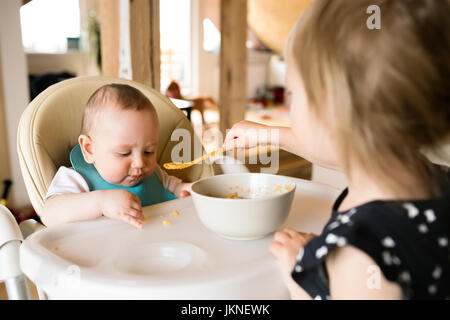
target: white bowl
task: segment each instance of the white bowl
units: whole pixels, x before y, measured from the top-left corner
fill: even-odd
[[[227,174],[208,177],[195,182],[192,186],[192,196],[194,205],[201,221],[207,228],[228,239],[239,240],[248,240],[262,238],[276,231],[287,220],[295,191],[295,183],[287,177],[269,174],[257,173],[238,173],[236,174]],[[224,197],[235,192],[246,199],[228,199]]]

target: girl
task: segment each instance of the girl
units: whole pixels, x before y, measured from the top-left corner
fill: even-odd
[[[450,134],[450,32],[450,2],[446,0],[360,0],[356,1],[332,0],[316,0],[292,29],[285,52],[287,67],[287,92],[291,99],[292,128],[268,127],[245,121],[239,122],[228,132],[224,145],[227,149],[252,147],[248,141],[249,132],[262,128],[279,131],[280,147],[322,166],[340,170],[346,174],[348,186],[334,203],[330,219],[318,237],[288,229],[276,233],[269,250],[279,260],[286,284],[293,298],[340,299],[415,299],[448,297],[450,288],[449,238],[450,188],[448,178],[428,162],[422,152],[425,148],[435,148]],[[377,4],[381,14],[381,29],[370,30],[367,26],[367,7]],[[260,144],[274,143],[265,139]]]

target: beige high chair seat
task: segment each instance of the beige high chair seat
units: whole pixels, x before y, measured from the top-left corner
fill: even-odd
[[[162,163],[171,162],[171,150],[180,141],[171,141],[171,134],[176,129],[182,128],[188,130],[191,135],[191,154],[194,155],[194,138],[201,146],[190,122],[181,110],[174,106],[170,100],[155,90],[142,84],[130,80],[99,76],[93,77],[79,77],[63,81],[49,87],[39,95],[28,105],[21,118],[18,129],[18,152],[22,174],[30,200],[38,215],[42,213],[44,203],[43,199],[56,172],[61,165],[70,167],[69,152],[76,145],[81,129],[82,116],[85,104],[92,93],[101,86],[110,83],[122,83],[130,85],[142,91],[155,106],[160,121],[159,144],[157,156],[157,163],[162,167]],[[214,174],[212,165],[203,163],[184,170],[169,171],[168,174],[176,176],[184,181],[189,182]]]

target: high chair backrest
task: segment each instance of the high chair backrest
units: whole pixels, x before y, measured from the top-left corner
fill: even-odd
[[[100,76],[93,77],[79,77],[63,81],[51,86],[41,93],[28,105],[21,118],[18,129],[18,152],[21,170],[29,197],[36,212],[40,215],[44,204],[43,199],[56,172],[60,166],[70,167],[69,153],[78,142],[77,140],[81,130],[82,115],[87,100],[94,91],[103,85],[111,83],[122,83],[130,85],[142,91],[150,100],[156,108],[160,124],[159,131],[159,144],[157,156],[157,162],[162,167],[162,163],[171,162],[171,150],[179,141],[171,141],[172,132],[176,129],[180,128],[188,130],[191,135],[191,154],[194,155],[194,139],[200,144],[191,124],[182,111],[175,107],[169,99],[157,91],[142,84],[129,80]],[[200,178],[213,175],[213,169],[211,165],[203,163],[186,169],[168,172],[168,174],[176,176],[187,182],[194,181]]]

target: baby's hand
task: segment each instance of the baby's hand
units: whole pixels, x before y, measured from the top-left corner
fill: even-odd
[[[294,230],[289,228],[285,228],[284,230],[275,233],[274,240],[269,247],[269,251],[273,254],[280,263],[280,265],[284,274],[290,274],[294,267],[296,262],[296,257],[300,249],[301,248],[306,245],[307,242],[316,236],[310,233],[306,233],[298,232]]]
[[[105,190],[102,192],[101,207],[101,211],[103,215],[113,219],[121,220],[141,229],[144,217],[142,211],[141,202],[138,196],[126,190],[120,189],[116,189],[114,190]]]
[[[256,147],[258,145],[265,145],[270,143],[270,127],[265,125],[249,121],[244,120],[235,124],[228,132],[226,136],[224,141],[223,146],[228,150],[235,148],[239,149]],[[267,134],[263,135],[259,135],[258,131],[262,129],[267,130]]]
[[[190,196],[191,194],[191,187],[193,183],[183,183],[181,189],[180,194],[180,198],[184,198]]]

